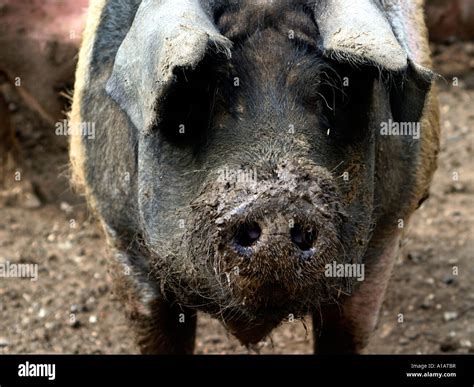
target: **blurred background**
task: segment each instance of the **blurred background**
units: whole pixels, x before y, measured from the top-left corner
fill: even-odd
[[[107,273],[107,256],[104,239],[98,226],[88,211],[83,199],[72,191],[68,179],[67,137],[55,135],[55,124],[66,118],[74,81],[74,72],[88,0],[0,0],[0,262],[35,263],[39,266],[38,280],[0,278],[0,353],[136,353],[119,305],[114,302]],[[431,36],[435,70],[443,76],[438,83],[442,122],[442,148],[430,198],[415,215],[403,244],[388,291],[379,326],[368,349],[372,353],[474,353],[474,246],[473,242],[474,202],[473,128],[474,124],[474,0],[427,0],[426,17]],[[261,353],[311,353],[311,322],[305,321],[286,322],[255,350]],[[205,317],[200,319],[197,344],[197,353],[250,353],[224,332],[218,322]]]

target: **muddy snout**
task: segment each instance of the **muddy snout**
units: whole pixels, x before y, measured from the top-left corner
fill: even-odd
[[[314,298],[314,293],[321,289],[318,299],[324,298],[324,289],[328,288],[330,279],[325,278],[325,264],[344,260],[344,242],[341,232],[344,216],[335,185],[328,173],[316,167],[309,170],[288,164],[284,164],[264,177],[251,182],[217,183],[206,189],[195,209],[198,219],[198,227],[194,228],[199,232],[201,245],[201,256],[207,256],[209,266],[217,276],[222,286],[229,290],[234,304],[238,303],[251,310],[278,309]],[[202,238],[203,230],[207,232],[208,238]],[[204,223],[204,219],[211,219],[211,223]]]
[[[255,203],[254,208],[243,214],[245,221],[238,215],[228,223],[230,237],[234,237],[229,242],[237,254],[246,259],[255,259],[259,258],[278,261],[279,256],[286,255],[288,259],[300,259],[304,260],[311,259],[317,251],[315,247],[320,226],[317,222],[317,214],[312,213],[310,209],[305,213],[299,209],[294,213],[285,208],[292,200],[288,199],[282,203]],[[298,200],[288,207],[308,207],[307,203],[298,204]]]

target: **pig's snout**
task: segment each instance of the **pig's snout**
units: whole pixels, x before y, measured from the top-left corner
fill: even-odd
[[[235,240],[237,247],[242,248],[246,248],[251,246],[255,244],[259,239],[261,235],[262,230],[259,224],[255,222],[249,222],[251,223],[246,223],[240,226],[236,234]]]
[[[310,250],[314,243],[317,235],[315,231],[311,228],[305,228],[299,225],[295,225],[291,230],[290,235],[291,233],[291,239],[294,244],[298,246],[301,250],[305,251]]]
[[[274,255],[277,253],[272,254],[272,250],[278,249],[282,252],[293,253],[297,255],[303,255],[307,259],[311,257],[315,251],[314,246],[318,235],[316,222],[308,216],[299,216],[305,218],[301,221],[296,221],[291,218],[292,214],[285,214],[285,211],[279,211],[275,208],[265,212],[269,213],[259,217],[252,214],[247,214],[250,218],[255,220],[244,222],[235,227],[234,237],[231,242],[238,254],[249,259],[260,254]]]
[[[229,310],[232,315],[236,308],[248,318],[272,314],[279,317],[289,314],[302,315],[311,304],[333,299],[339,290],[347,291],[346,279],[328,277],[324,274],[326,265],[333,262],[344,262],[347,258],[345,246],[349,239],[343,226],[346,218],[344,207],[334,180],[328,171],[304,160],[300,163],[285,162],[270,170],[259,168],[256,180],[227,182],[217,178],[209,180],[203,184],[201,195],[191,205],[194,221],[189,234],[190,250],[198,271],[202,267],[203,278],[201,282],[206,283],[205,273],[208,273],[209,288],[221,309],[209,312],[219,314],[221,310]],[[215,278],[215,284],[209,278]]]

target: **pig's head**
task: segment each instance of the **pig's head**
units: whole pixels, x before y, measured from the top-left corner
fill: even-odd
[[[353,14],[354,5],[340,8],[329,1],[323,6],[302,1],[221,3],[205,9],[197,1],[181,0],[155,4],[151,1],[142,2],[132,26],[118,53],[107,91],[127,113],[138,133],[137,156],[138,202],[143,248],[151,259],[152,274],[165,295],[172,294],[179,303],[206,311],[221,318],[238,337],[247,342],[258,341],[266,329],[253,333],[252,327],[266,326],[269,330],[288,315],[301,316],[325,303],[332,303],[351,292],[351,278],[334,278],[326,275],[325,265],[335,263],[361,263],[374,223],[374,180],[377,127],[391,116],[402,121],[420,114],[428,84],[422,69],[411,63],[381,11],[370,1],[358,3],[359,16]],[[408,86],[394,92],[386,85],[403,76]],[[419,94],[407,106],[403,105],[408,93]],[[353,34],[365,28],[362,38]]]

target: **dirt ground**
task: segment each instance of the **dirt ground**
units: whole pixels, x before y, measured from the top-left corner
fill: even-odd
[[[18,144],[16,162],[10,160],[4,183],[5,187],[0,193],[0,262],[35,263],[39,265],[38,280],[0,278],[0,353],[137,353],[119,304],[112,300],[107,269],[108,256],[101,230],[88,212],[83,200],[72,193],[67,180],[67,139],[54,136],[53,129],[45,128],[38,117],[24,106],[14,91],[6,92]],[[368,348],[369,353],[391,354],[406,353],[474,353],[474,253],[473,235],[474,213],[474,166],[473,162],[474,128],[474,43],[435,47],[437,70],[445,77],[439,81],[442,118],[442,151],[430,198],[414,216],[395,267],[381,315],[379,326]],[[312,353],[311,320],[284,323],[256,350],[261,353]],[[217,321],[201,315],[197,339],[197,354],[257,353],[242,346],[226,333]],[[459,78],[459,83],[453,82],[453,77]]]

